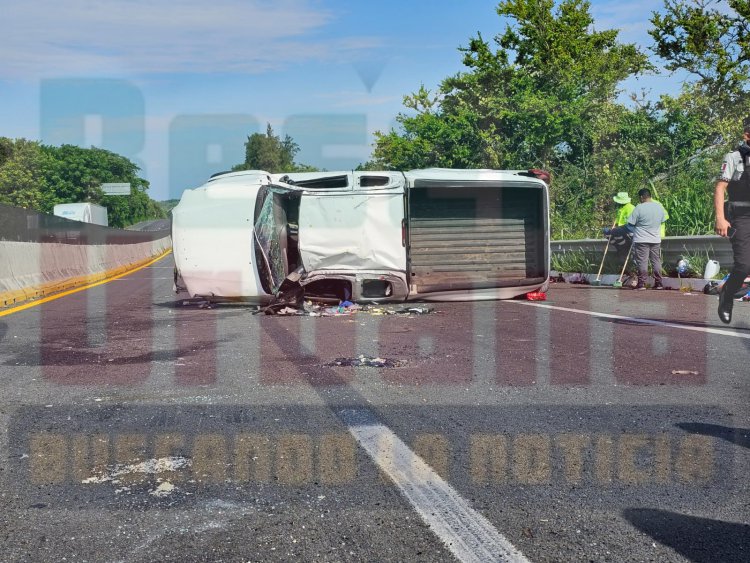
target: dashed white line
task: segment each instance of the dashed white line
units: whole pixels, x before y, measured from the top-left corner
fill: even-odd
[[[394,483],[433,532],[461,562],[500,562],[519,563],[528,562],[527,558],[518,550],[482,515],[473,509],[465,499],[433,470],[424,460],[412,451],[387,427],[379,423],[368,410],[342,410],[337,414],[353,436],[379,467]]]
[[[509,300],[504,303],[509,303],[550,309],[608,319],[623,320],[635,323],[646,325],[660,326],[684,330],[714,334],[739,338],[750,339],[750,334],[745,334],[729,330],[720,329],[709,327],[700,327],[649,319],[611,314],[577,309],[557,306],[548,304],[524,301],[513,301]]]

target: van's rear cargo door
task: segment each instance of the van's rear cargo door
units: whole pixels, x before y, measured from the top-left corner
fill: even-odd
[[[485,180],[473,181],[416,179],[408,190],[408,239],[409,273],[412,290],[421,293],[529,285],[544,282],[548,274],[547,195],[540,182],[528,181],[520,178],[516,181]]]

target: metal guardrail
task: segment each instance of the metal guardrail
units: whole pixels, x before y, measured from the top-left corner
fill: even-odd
[[[683,236],[665,237],[662,241],[662,260],[664,264],[676,264],[684,255],[707,255],[710,259],[717,260],[721,265],[722,269],[730,269],[733,262],[733,254],[729,239],[713,235],[703,236]],[[584,252],[595,256],[600,259],[606,244],[606,239],[563,240],[550,242],[552,255],[570,252]]]

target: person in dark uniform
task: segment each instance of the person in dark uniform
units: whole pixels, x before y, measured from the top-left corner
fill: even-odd
[[[729,237],[733,249],[734,261],[733,268],[719,295],[718,316],[723,323],[729,324],[732,318],[733,298],[750,272],[750,124],[744,125],[743,140],[738,149],[726,155],[723,162],[721,174],[715,186],[714,203],[716,216],[715,233],[723,237]],[[728,196],[725,203],[725,191]]]

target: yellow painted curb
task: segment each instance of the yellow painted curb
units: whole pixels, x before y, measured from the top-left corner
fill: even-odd
[[[149,258],[103,272],[76,277],[4,293],[0,293],[0,307],[8,307],[32,299],[38,300],[4,310],[0,310],[0,317],[9,315],[65,296],[74,293],[109,282],[152,265],[171,253],[171,249],[168,249],[154,258]]]

